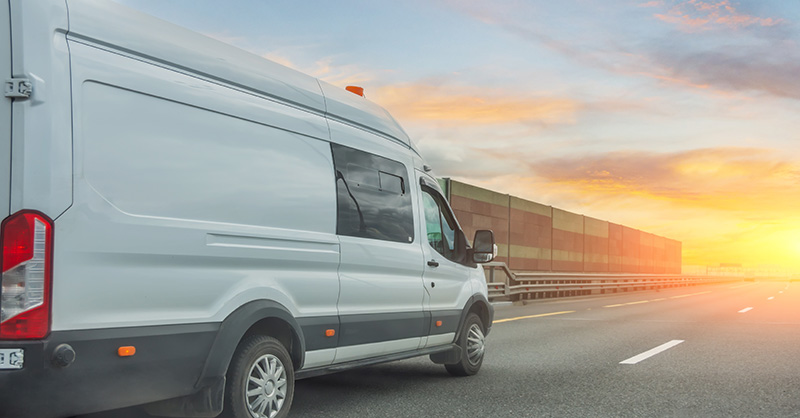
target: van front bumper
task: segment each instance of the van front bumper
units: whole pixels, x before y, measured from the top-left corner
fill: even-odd
[[[164,326],[57,332],[53,332],[45,340],[29,341],[0,341],[0,352],[16,353],[21,349],[24,354],[22,369],[0,369],[0,418],[57,418],[131,406],[187,395],[197,391],[196,384],[206,361],[211,346],[218,332],[219,324],[195,324],[176,326]],[[123,357],[118,354],[119,347],[136,347],[135,355]],[[65,345],[74,350],[74,360],[65,366],[71,356]],[[58,346],[65,355],[58,359],[56,354]]]

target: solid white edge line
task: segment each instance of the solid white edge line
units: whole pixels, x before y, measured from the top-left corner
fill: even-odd
[[[737,312],[739,313],[745,313],[753,309],[753,307],[748,307],[743,309],[739,311]]]
[[[620,364],[635,364],[655,355],[667,350],[675,346],[684,342],[684,340],[673,340],[645,352],[630,358],[619,363]]]

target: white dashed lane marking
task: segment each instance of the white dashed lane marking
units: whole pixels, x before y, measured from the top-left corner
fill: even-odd
[[[673,340],[645,352],[630,358],[619,363],[622,364],[636,364],[644,360],[653,356],[669,349],[675,346],[684,342],[684,340]]]

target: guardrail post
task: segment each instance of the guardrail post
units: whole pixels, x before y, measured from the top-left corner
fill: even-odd
[[[510,295],[511,278],[508,274],[504,268],[504,273],[503,282],[505,283],[504,290],[504,295],[510,299],[512,299]]]

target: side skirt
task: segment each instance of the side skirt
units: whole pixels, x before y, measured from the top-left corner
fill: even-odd
[[[406,359],[426,355],[434,354],[448,351],[458,347],[453,343],[448,345],[440,346],[417,350],[410,351],[355,361],[317,368],[297,371],[295,375],[296,380],[324,375],[334,373],[365,366]]]

